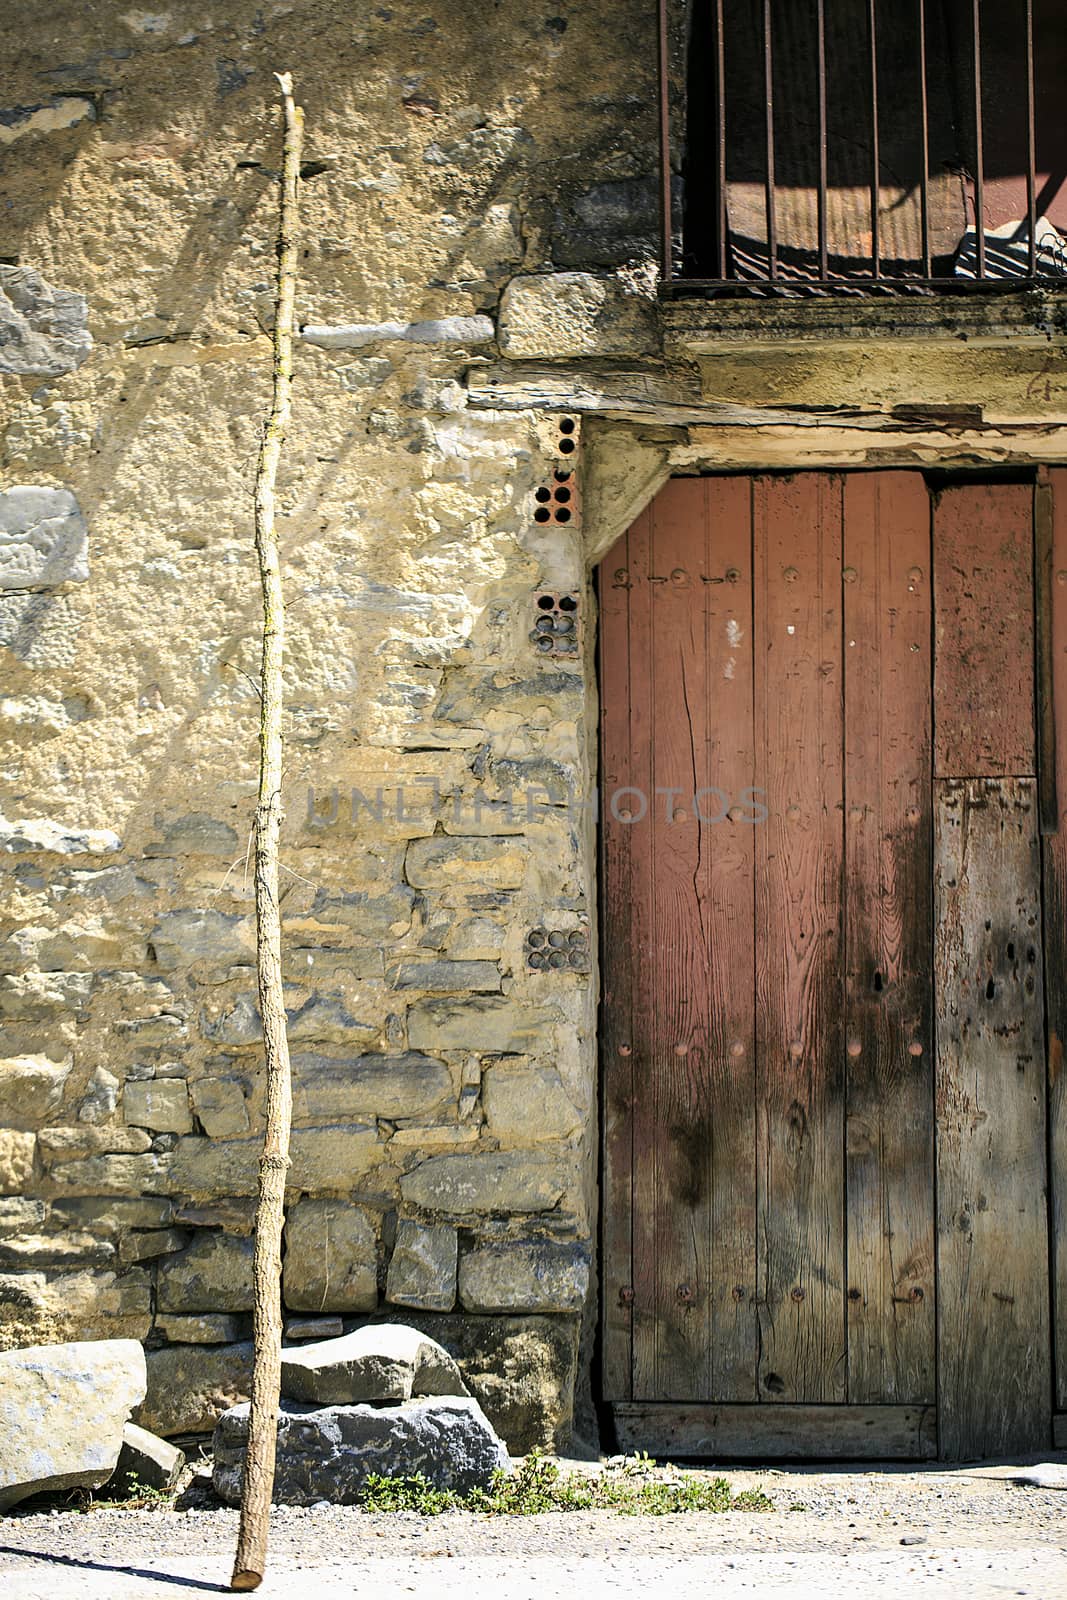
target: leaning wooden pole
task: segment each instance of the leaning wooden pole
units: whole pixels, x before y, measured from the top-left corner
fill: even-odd
[[[278,249],[277,298],[273,340],[273,387],[271,408],[258,457],[254,492],[255,534],[263,601],[260,732],[260,777],[254,829],[258,991],[264,1038],[266,1089],[266,1131],[261,1161],[253,1267],[254,1323],[254,1364],[237,1549],[231,1587],[237,1591],[257,1588],[265,1573],[270,1509],[274,1483],[281,1366],[281,1246],[292,1112],[291,1076],[283,992],[279,887],[279,843],[281,820],[284,600],[275,523],[275,487],[280,456],[290,419],[295,285],[297,265],[297,193],[304,114],[294,103],[290,74],[277,74],[283,101],[284,133]]]

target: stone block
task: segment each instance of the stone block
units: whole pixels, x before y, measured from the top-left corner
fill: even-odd
[[[121,1090],[120,1080],[105,1068],[97,1067],[89,1078],[85,1092],[79,1103],[77,1112],[78,1120],[84,1124],[97,1125],[105,1122],[115,1115]]]
[[[156,825],[161,828],[162,838],[147,845],[145,852],[146,858],[178,856],[201,855],[232,861],[240,852],[237,833],[229,824],[199,811],[171,819],[163,824],[156,817]]]
[[[12,1234],[36,1232],[44,1226],[49,1214],[49,1204],[43,1200],[29,1199],[19,1196],[13,1196],[0,1199],[0,1238]]]
[[[374,1053],[360,1055],[345,1063],[322,1055],[301,1053],[292,1057],[294,1088],[294,1116],[303,1122],[339,1118],[380,1116],[388,1119],[428,1117],[438,1112],[454,1099],[452,1077],[446,1064],[440,1060],[414,1051],[394,1056]]]
[[[36,1138],[33,1133],[0,1127],[0,1193],[16,1194],[28,1187],[32,1180]]]
[[[50,671],[70,667],[77,658],[83,613],[73,607],[66,595],[43,592],[0,590],[0,643],[31,670]],[[78,853],[88,848],[81,840],[97,837],[108,841],[114,837],[108,830],[66,830],[54,825],[50,837],[60,841],[59,853]],[[7,824],[14,832],[16,849],[52,849],[52,844],[26,843],[25,823]],[[0,848],[5,848],[3,840],[4,828],[0,823]],[[103,844],[105,849],[119,848],[117,842]],[[68,836],[74,848],[63,848]]]
[[[251,1240],[218,1233],[208,1233],[195,1238],[188,1248],[160,1263],[158,1271],[157,1303],[161,1312],[240,1312],[252,1310],[252,1276],[253,1245]]]
[[[545,1042],[545,1032],[552,1027],[554,1018],[545,1009],[511,997],[504,998],[472,996],[460,998],[430,999],[415,1003],[408,1011],[408,1037],[413,1048],[421,1050],[460,1050],[489,1054],[522,1054]]]
[[[79,1267],[111,1264],[116,1257],[115,1242],[88,1233],[67,1231],[62,1233],[28,1233],[0,1240],[0,1271],[29,1270],[40,1268]]]
[[[255,949],[254,924],[251,918],[235,916],[212,910],[182,910],[163,914],[150,934],[150,941],[158,966],[164,971],[177,971],[203,961],[217,967],[253,964]]]
[[[341,1001],[324,996],[312,996],[299,1008],[288,1012],[288,1037],[292,1043],[336,1043],[356,1048],[379,1042],[382,1026],[375,1021],[354,1017]]]
[[[489,888],[507,889],[520,887],[524,881],[528,859],[526,848],[512,837],[454,835],[452,834],[414,840],[408,846],[405,859],[405,874],[409,883],[417,889],[441,888],[472,883]]]
[[[36,1493],[102,1485],[112,1475],[119,1457],[125,1423],[132,1408],[143,1400],[146,1389],[145,1357],[141,1346],[133,1340],[113,1339],[90,1343],[74,1343],[34,1347],[0,1353],[0,1512]]]
[[[499,992],[501,988],[501,975],[498,967],[490,961],[440,959],[432,961],[403,962],[396,967],[392,982],[396,989],[413,989],[432,992]]]
[[[93,347],[88,327],[88,309],[85,297],[72,291],[55,287],[29,266],[0,265],[0,372],[21,375],[53,377],[74,370],[86,359]]]
[[[102,1127],[84,1124],[71,1127],[62,1126],[42,1129],[38,1135],[38,1149],[42,1165],[49,1170],[64,1163],[104,1154],[141,1155],[151,1149],[151,1137],[144,1128],[131,1128],[116,1124]]]
[[[293,1129],[291,1146],[291,1164],[287,1185],[292,1190],[331,1193],[351,1191],[385,1156],[385,1145],[372,1124],[353,1124]],[[166,1180],[166,1192],[185,1196],[243,1196],[257,1193],[261,1138],[222,1141],[183,1135],[174,1150]]]
[[[499,332],[501,352],[509,359],[570,359],[586,357],[654,355],[660,345],[655,308],[651,300],[629,292],[618,278],[574,271],[513,277],[501,298]]]
[[[131,1233],[122,1238],[119,1248],[119,1257],[124,1264],[151,1260],[183,1250],[189,1242],[189,1235],[184,1229],[166,1229],[157,1231]]]
[[[116,833],[107,829],[82,829],[69,827],[48,818],[9,820],[0,816],[0,852],[11,854],[41,853],[63,855],[98,855],[120,850],[123,843]],[[0,632],[0,644],[10,643]]]
[[[0,1016],[53,1027],[60,1023],[62,1013],[78,1016],[86,1012],[93,986],[93,974],[86,972],[44,972],[33,970],[17,974],[4,974],[0,979]]]
[[[466,1310],[488,1312],[581,1312],[589,1289],[589,1258],[587,1249],[581,1244],[546,1240],[486,1245],[466,1253],[459,1262],[459,1298]]]
[[[465,1395],[467,1391],[454,1360],[444,1348],[418,1330],[402,1324],[374,1322],[347,1335],[282,1353],[281,1393],[288,1399],[316,1405],[341,1405],[406,1401],[418,1396]]]
[[[456,1300],[458,1244],[456,1230],[446,1225],[427,1225],[403,1219],[398,1225],[387,1277],[386,1299],[393,1304],[439,1311],[450,1311]]]
[[[144,1269],[132,1268],[118,1274],[111,1271],[37,1271],[0,1275],[0,1350],[37,1343],[67,1340],[121,1338],[144,1339],[150,1328],[150,1277]]]
[[[222,1075],[190,1081],[188,1088],[194,1110],[205,1134],[213,1138],[224,1138],[238,1136],[248,1131],[250,1125],[243,1081],[235,1075]]]
[[[274,1500],[280,1504],[312,1505],[322,1501],[338,1504],[357,1504],[370,1476],[383,1472],[402,1477],[420,1474],[434,1487],[462,1492],[491,1486],[496,1473],[510,1470],[507,1452],[475,1400],[450,1396],[412,1401],[396,1407],[338,1406],[316,1409],[283,1400],[279,1418]],[[213,1439],[213,1487],[227,1504],[239,1504],[248,1432],[248,1407],[242,1404],[221,1417]]]
[[[483,344],[494,340],[495,331],[492,320],[483,314],[469,317],[456,316],[411,323],[389,322],[374,324],[321,325],[308,324],[301,328],[300,335],[305,343],[328,349],[357,349],[383,342],[399,341],[420,344],[453,345],[467,346]]]
[[[90,1228],[96,1232],[111,1236],[132,1229],[146,1229],[165,1228],[170,1223],[173,1209],[170,1200],[147,1197],[136,1198],[124,1197],[110,1198],[62,1197],[51,1202],[56,1219],[63,1219],[67,1226]]]
[[[159,1132],[187,1133],[193,1128],[186,1085],[181,1079],[162,1079],[126,1083],[123,1096],[123,1109],[127,1123]]]
[[[251,996],[241,996],[229,1010],[214,1018],[206,1013],[201,1016],[200,1030],[205,1038],[217,1044],[240,1047],[263,1042],[262,1024],[256,1002]]]
[[[291,1209],[286,1220],[283,1289],[285,1305],[293,1310],[347,1312],[372,1310],[377,1306],[377,1225],[365,1211],[342,1201],[304,1200]]]
[[[295,1341],[317,1341],[341,1337],[344,1331],[343,1319],[339,1316],[333,1317],[310,1316],[286,1320],[285,1325],[285,1339]]]
[[[556,1069],[525,1064],[517,1065],[504,1061],[488,1067],[482,1076],[482,1101],[490,1133],[502,1142],[526,1145],[565,1139],[577,1131],[581,1124],[580,1114],[567,1095]]]
[[[0,491],[0,589],[15,590],[52,588],[67,582],[85,582],[89,576],[87,553],[87,526],[76,497],[69,490],[50,487],[23,485]]]
[[[108,1498],[119,1500],[137,1495],[146,1488],[167,1493],[175,1488],[185,1464],[185,1453],[175,1446],[133,1423],[127,1422],[122,1431],[122,1443],[115,1471],[108,1484]]]
[[[426,1160],[401,1179],[401,1190],[404,1201],[425,1211],[458,1216],[499,1213],[509,1215],[553,1210],[565,1194],[570,1178],[559,1162],[519,1151],[440,1155]]]
[[[63,1091],[70,1072],[70,1062],[55,1062],[44,1056],[33,1055],[0,1059],[0,1124],[8,1128],[34,1129],[54,1115],[62,1101]]]
[[[654,260],[658,249],[660,190],[655,178],[644,177],[612,180],[595,186],[556,206],[550,246],[551,261],[563,266],[618,266],[636,260]]]
[[[415,900],[413,890],[398,885],[387,894],[378,895],[363,891],[347,893],[332,893],[325,890],[318,891],[311,907],[311,916],[323,925],[344,927],[362,938],[380,943],[404,935],[410,928]]]
[[[163,1314],[157,1316],[154,1329],[173,1344],[186,1344],[203,1345],[228,1344],[240,1341],[244,1330],[243,1319],[236,1315],[217,1313],[185,1314]]]
[[[184,1434],[210,1433],[221,1414],[239,1401],[247,1398],[250,1390],[253,1344],[248,1341],[222,1346],[179,1344],[147,1352],[147,1391],[145,1399],[133,1418],[139,1425],[165,1437]]]
[[[67,1190],[89,1195],[126,1195],[144,1192],[162,1194],[170,1192],[171,1185],[169,1177],[170,1157],[146,1152],[140,1155],[119,1154],[94,1156],[79,1160],[67,1161],[52,1168],[53,1181]]]

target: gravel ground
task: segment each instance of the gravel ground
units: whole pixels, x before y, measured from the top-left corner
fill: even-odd
[[[346,1507],[278,1508],[272,1531],[270,1572],[258,1593],[288,1600],[403,1600],[415,1593],[423,1600],[575,1600],[580,1593],[639,1594],[646,1600],[714,1595],[716,1600],[851,1596],[859,1586],[865,1596],[1028,1596],[1038,1600],[1067,1600],[1067,1461],[1055,1468],[1065,1490],[1019,1486],[1017,1467],[872,1471],[867,1469],[726,1471],[733,1489],[759,1487],[773,1500],[773,1511],[630,1517],[600,1512],[494,1519],[454,1513],[431,1519],[410,1513],[372,1515]],[[37,1511],[0,1517],[0,1594],[24,1600],[168,1600],[201,1592],[226,1593],[236,1533],[236,1512],[213,1505],[202,1485],[194,1484],[174,1511]]]

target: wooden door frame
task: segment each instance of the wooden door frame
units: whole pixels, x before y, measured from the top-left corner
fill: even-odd
[[[589,575],[668,479],[678,473],[688,476],[709,472],[756,473],[761,471],[862,470],[854,459],[808,461],[800,451],[791,466],[775,458],[777,450],[764,453],[759,446],[760,428],[751,428],[752,460],[722,464],[703,440],[698,450],[676,430],[664,430],[660,438],[650,442],[646,429],[612,420],[588,430],[585,539]],[[726,1416],[720,1406],[714,1418],[691,1416],[688,1431],[677,1417],[656,1442],[663,1453],[766,1454],[772,1449],[785,1455],[865,1455],[887,1460],[894,1453],[888,1435],[878,1442],[868,1433],[870,1451],[864,1450],[862,1430],[846,1441],[828,1441],[817,1419],[797,1415],[794,1447],[779,1439],[775,1445],[767,1434],[752,1442],[751,1452],[744,1452],[737,1418]],[[1067,1442],[1067,1331],[1052,1324],[1060,1393],[1052,1395],[1053,1435],[1058,1446]],[[979,474],[1006,463],[992,456],[988,462],[976,461],[972,452],[960,461],[949,441],[935,460],[893,462],[917,470],[951,471],[953,477]],[[907,1421],[911,1442],[903,1453],[927,1458],[936,1453],[928,1416]],[[602,1336],[607,1306],[597,1307],[594,1365],[594,1395],[599,1397]],[[1067,563],[1067,492],[1060,497],[1061,514],[1056,537],[1056,561]],[[1009,465],[1019,471],[1046,468],[1046,460],[1026,448]],[[597,738],[598,665],[592,658],[591,733]],[[603,1117],[603,1069],[601,1056],[602,1016],[598,1025],[597,1052],[598,1103]],[[1060,1248],[1059,1295],[1060,1305],[1067,1305],[1066,1248]],[[607,1193],[601,1191],[598,1224],[602,1262],[602,1226]],[[599,860],[596,865],[596,901],[599,914],[602,884]],[[1067,780],[1067,758],[1061,748],[1061,784]],[[1051,1192],[1053,1149],[1050,1142],[1048,1178]],[[1058,1212],[1067,1219],[1067,1201],[1061,1200]],[[1067,597],[1059,603],[1067,626]],[[869,462],[868,468],[876,471],[889,462]],[[1046,1000],[1046,1025],[1051,1027],[1051,1011]],[[1067,1128],[1063,1136],[1063,1154],[1067,1158]],[[603,1272],[600,1277],[600,1296],[605,1297]],[[599,1160],[603,1162],[603,1139],[599,1139]],[[1067,961],[1067,928],[1062,945]],[[1050,1226],[1054,1195],[1049,1193]],[[1067,667],[1063,695],[1067,699]],[[1049,936],[1047,916],[1044,935]]]

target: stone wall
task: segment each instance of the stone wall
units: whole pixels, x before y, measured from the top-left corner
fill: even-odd
[[[514,1446],[550,1440],[570,1427],[582,1318],[589,1339],[596,1194],[592,620],[579,500],[581,425],[560,410],[470,408],[468,374],[495,359],[653,353],[653,17],[644,0],[482,8],[453,1],[230,3],[219,14],[182,0],[157,13],[15,0],[0,23],[0,374],[0,659],[0,861],[0,1344],[121,1335],[146,1340],[152,1376],[145,1420],[172,1433],[203,1427],[247,1379],[252,1207],[263,1106],[247,849],[255,786],[258,587],[251,547],[251,475],[268,392],[278,133],[273,69],[292,69],[307,119],[294,424],[279,483],[289,609],[284,914],[296,1110],[283,1292],[293,1318],[420,1316],[459,1356]]]

